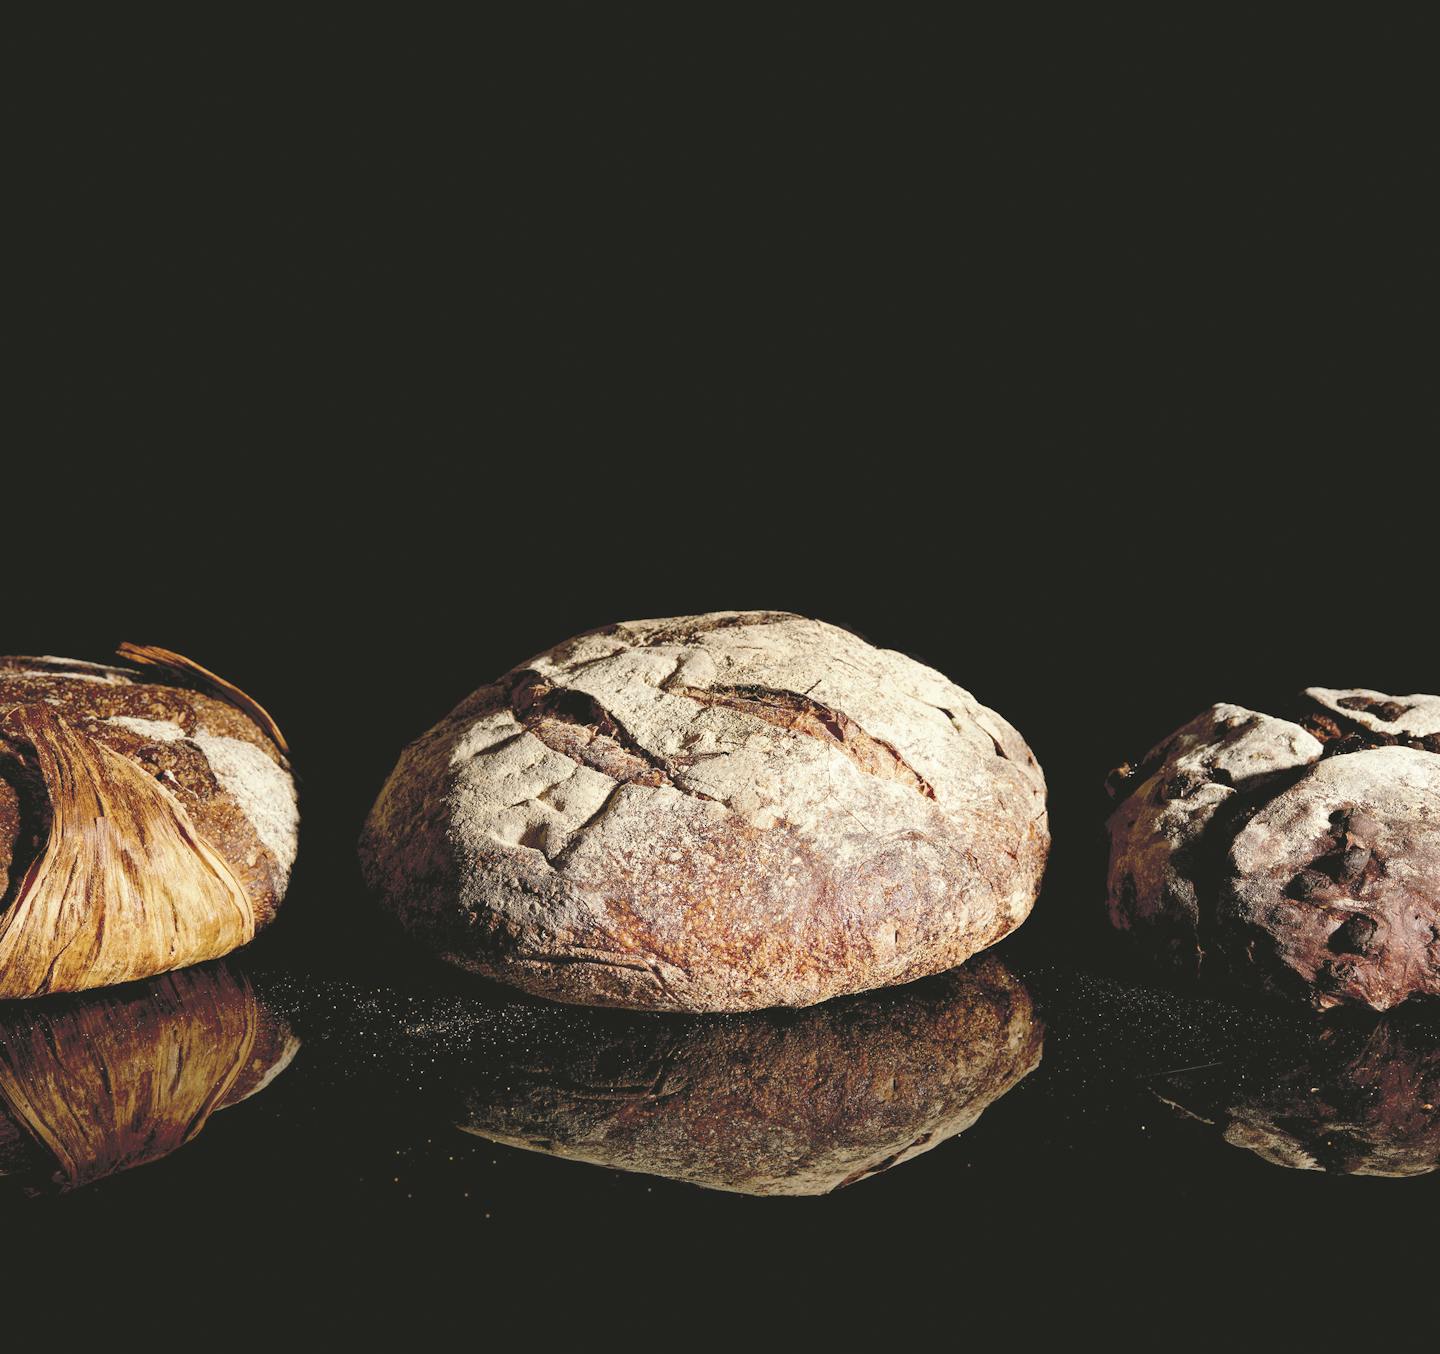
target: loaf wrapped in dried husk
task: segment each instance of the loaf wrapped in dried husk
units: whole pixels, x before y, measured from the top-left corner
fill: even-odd
[[[145,977],[225,955],[248,942],[273,916],[285,889],[296,848],[297,808],[282,737],[262,707],[206,670],[167,650],[122,647],[133,666],[112,667],[59,659],[0,658],[0,999],[81,990]]]
[[[17,1178],[23,1189],[69,1189],[163,1157],[197,1137],[214,1111],[238,1103],[270,1082],[292,1059],[299,1046],[287,1022],[262,1004],[245,977],[222,964],[202,966],[110,992],[0,1007],[0,1173]]]

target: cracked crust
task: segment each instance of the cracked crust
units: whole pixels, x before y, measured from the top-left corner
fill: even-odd
[[[952,967],[1018,926],[1033,905],[1048,846],[1043,775],[1019,733],[937,672],[830,625],[783,613],[722,613],[612,626],[568,641],[475,693],[403,753],[369,817],[360,847],[366,877],[411,931],[450,961],[556,1000],[692,1012],[809,1005],[841,994],[905,982]]]
[[[1138,772],[1126,772],[1115,785],[1125,796],[1110,819],[1109,907],[1112,923],[1185,970],[1210,972],[1323,1008],[1349,1002],[1385,1010],[1413,997],[1440,996],[1440,751],[1434,696],[1391,697],[1371,691],[1311,688],[1293,723],[1225,704],[1211,708],[1152,751]]]

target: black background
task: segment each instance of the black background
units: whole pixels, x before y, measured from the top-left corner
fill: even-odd
[[[1023,730],[1049,776],[1055,849],[1045,896],[1016,943],[1034,964],[1106,966],[1100,840],[1103,774],[1215,699],[1262,701],[1312,683],[1433,691],[1435,251],[1428,199],[1437,187],[1428,36],[1388,16],[1016,11],[1004,24],[919,10],[553,6],[515,22],[487,16],[464,28],[399,10],[380,21],[308,11],[157,23],[67,15],[33,38],[11,212],[18,217],[15,406],[0,500],[8,569],[3,649],[101,658],[124,637],[187,652],[263,700],[288,734],[303,783],[303,853],[268,959],[378,980],[402,959],[359,888],[352,847],[363,815],[400,747],[475,686],[571,633],[613,620],[733,608],[790,609],[837,622],[940,668]],[[1351,1188],[1343,1203],[1258,1162],[1206,1215],[1205,1238],[1227,1233],[1252,1188],[1299,1228],[1339,1207],[1338,1230],[1403,1227],[1408,1209]],[[1105,1208],[1047,1159],[1042,1202],[1024,1193],[1021,1166],[992,1176],[1028,1228],[1059,1199],[1154,1224],[1154,1175],[1114,1167]],[[934,1222],[920,1165],[865,1224],[917,1238]],[[591,1186],[526,1165],[505,1177],[561,1218]],[[1223,1167],[1168,1163],[1163,1178],[1194,1206]],[[602,1206],[608,1230],[649,1225],[627,1194]],[[751,1234],[753,1214],[702,1213],[708,1234]],[[302,1172],[313,1183],[327,1172],[319,1128]],[[336,1169],[326,1205],[339,1208],[349,1176]]]

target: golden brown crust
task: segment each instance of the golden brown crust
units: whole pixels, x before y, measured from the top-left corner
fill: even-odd
[[[953,967],[1003,937],[1014,925],[1008,914],[964,907],[967,880],[977,889],[987,861],[995,869],[997,849],[1007,874],[1018,866],[1032,873],[1037,887],[1045,845],[1035,830],[1012,860],[1004,832],[987,841],[983,822],[961,848],[937,812],[934,832],[879,841],[845,872],[837,872],[812,838],[782,821],[762,830],[734,815],[696,813],[686,804],[651,819],[650,829],[625,856],[609,854],[575,863],[567,873],[566,890],[584,897],[588,926],[483,933],[496,914],[486,911],[460,933],[442,937],[442,949],[451,962],[551,999],[582,1004],[670,1010],[739,1011],[755,1009],[754,991],[785,993],[785,1001],[760,1003],[804,1006],[868,988],[904,983]],[[513,875],[516,891],[544,899],[550,886],[539,868],[521,876],[518,861],[495,864]]]
[[[0,922],[0,999],[70,991],[143,977],[227,954],[254,937],[254,913],[244,889],[172,794],[128,759],[70,729],[47,705],[10,710],[6,725],[30,748],[45,785],[49,811],[48,838],[18,884]]]
[[[218,846],[249,892],[262,925],[273,916],[288,868],[258,836],[253,822],[220,783],[208,758],[196,744],[179,738],[158,739],[121,720],[175,726],[187,737],[199,732],[247,744],[264,753],[278,768],[287,767],[277,748],[242,710],[207,693],[137,679],[114,668],[118,681],[91,680],[66,667],[39,668],[35,659],[0,657],[0,715],[17,706],[43,704],[56,708],[73,729],[138,763],[177,796],[204,835]],[[18,797],[14,785],[16,752],[0,741],[0,872],[8,868],[19,817]],[[12,779],[6,779],[8,750]]]

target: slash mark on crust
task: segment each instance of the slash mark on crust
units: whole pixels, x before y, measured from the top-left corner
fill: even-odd
[[[907,785],[932,801],[936,797],[932,786],[914,770],[891,744],[869,734],[846,714],[801,693],[756,686],[702,688],[678,687],[674,692],[704,705],[717,706],[747,714],[778,727],[831,743],[865,773]]]

